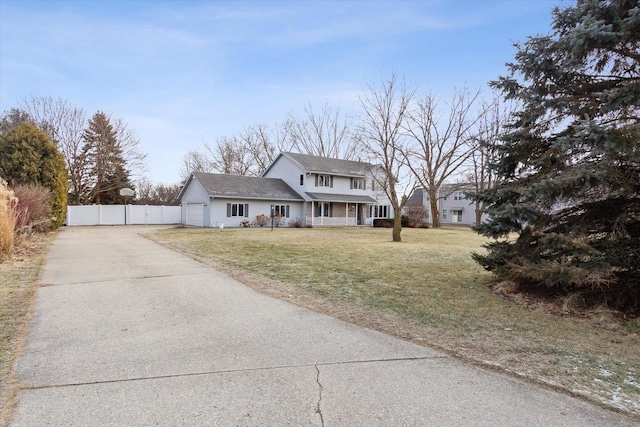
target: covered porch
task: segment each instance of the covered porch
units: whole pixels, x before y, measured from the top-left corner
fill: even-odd
[[[376,200],[367,196],[360,196],[333,194],[313,193],[307,193],[311,201],[306,202],[306,225],[312,226],[347,226],[370,225],[371,222],[367,215],[369,205],[376,204]]]

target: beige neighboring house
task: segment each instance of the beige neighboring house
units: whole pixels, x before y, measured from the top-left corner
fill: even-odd
[[[237,227],[255,220],[256,215],[270,216],[272,211],[281,218],[285,225],[316,226],[343,226],[372,225],[374,218],[393,218],[393,211],[388,199],[377,183],[376,174],[382,174],[381,167],[365,162],[337,159],[294,153],[280,153],[260,177],[250,177],[220,174],[192,173],[179,194],[182,208],[182,224],[207,227]]]

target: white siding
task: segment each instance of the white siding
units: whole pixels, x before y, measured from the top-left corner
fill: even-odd
[[[317,174],[312,174],[307,181],[306,186],[306,191],[311,193],[332,194],[341,194],[364,195],[368,194],[363,190],[355,190],[350,188],[351,182],[351,177],[333,176],[333,187],[316,186],[317,178],[316,180]],[[331,176],[330,174],[326,174],[327,176]]]
[[[268,178],[277,178],[281,179],[295,191],[299,194],[303,194],[305,190],[305,185],[301,185],[300,184],[300,175],[303,175],[303,181],[306,185],[308,179],[312,179],[312,176],[307,177],[303,169],[301,169],[298,165],[294,163],[287,157],[283,155],[278,158],[277,162],[273,163],[270,168],[264,176]]]
[[[249,223],[253,223],[258,215],[262,214],[270,217],[271,207],[272,204],[281,205],[289,205],[289,218],[284,219],[285,223],[284,226],[290,226],[293,221],[297,219],[304,221],[303,211],[304,203],[296,201],[273,201],[219,198],[211,201],[209,213],[211,219],[210,226],[215,227],[240,227],[242,221],[249,221]],[[242,217],[238,216],[230,217],[227,216],[227,203],[236,204],[248,204],[248,214]]]
[[[199,203],[206,207],[209,205],[209,195],[199,182],[195,179],[193,179],[185,185],[187,185],[184,191],[181,198],[182,211],[181,220],[181,224],[187,224],[187,205]],[[208,209],[204,209],[203,224],[205,226],[209,226]]]

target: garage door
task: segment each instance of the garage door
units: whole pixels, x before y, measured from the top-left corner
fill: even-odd
[[[197,226],[203,227],[204,205],[200,203],[196,204],[187,204],[186,225]]]

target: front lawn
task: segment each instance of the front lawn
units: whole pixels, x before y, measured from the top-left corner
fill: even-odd
[[[491,292],[487,286],[492,276],[470,259],[470,252],[481,251],[484,238],[465,228],[423,229],[403,229],[401,243],[392,243],[389,229],[360,228],[294,229],[203,229],[177,228],[155,232],[151,237],[157,241],[222,270],[260,291],[333,316],[425,345],[441,348],[453,355],[573,392],[633,414],[640,415],[640,344],[638,320],[622,323],[605,310],[583,318],[554,316],[535,303],[527,309]]]

